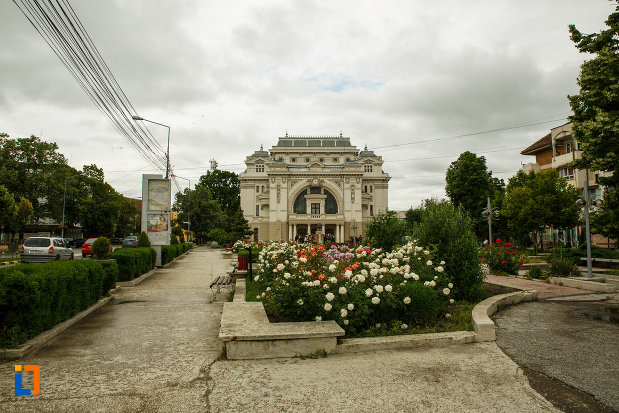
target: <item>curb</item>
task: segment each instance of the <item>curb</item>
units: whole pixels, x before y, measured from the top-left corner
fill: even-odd
[[[341,354],[402,349],[408,349],[424,347],[430,347],[435,348],[449,346],[455,344],[465,344],[475,342],[475,333],[468,331],[458,331],[454,332],[430,333],[379,337],[356,338],[340,339],[334,353]]]
[[[151,276],[155,273],[156,269],[155,269],[143,274],[139,277],[129,281],[125,281],[119,282],[116,283],[117,287],[133,287],[139,284]]]
[[[20,358],[38,349],[53,339],[61,333],[96,310],[107,304],[112,299],[112,295],[101,299],[85,310],[78,313],[72,317],[62,322],[48,330],[41,333],[26,342],[19,347],[14,349],[0,349],[0,359],[6,359],[8,360]]]
[[[475,306],[472,312],[472,323],[475,334],[475,342],[487,342],[496,340],[496,327],[490,316],[496,312],[499,305],[511,305],[526,301],[536,301],[539,293],[535,290],[524,290],[522,291],[499,295],[491,297],[481,302]]]
[[[590,281],[586,279],[582,279],[559,277],[550,277],[551,283],[565,286],[569,287],[578,288],[583,290],[600,292],[607,293],[612,293],[616,291],[615,285],[610,283]]]
[[[13,260],[15,261],[8,261],[0,262],[0,265],[10,265],[17,264],[20,262],[17,260]]]

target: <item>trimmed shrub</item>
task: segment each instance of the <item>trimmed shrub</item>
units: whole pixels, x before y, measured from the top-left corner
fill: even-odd
[[[145,232],[141,232],[138,236],[138,242],[137,244],[138,248],[142,248],[151,247],[151,244],[149,239],[146,233]]]
[[[461,207],[455,208],[452,204],[447,202],[433,203],[429,202],[424,209],[421,222],[415,226],[414,236],[422,246],[436,248],[436,254],[446,261],[445,271],[448,276],[449,281],[455,285],[454,292],[456,299],[472,300],[479,296],[484,277],[482,273],[478,252],[478,246],[471,219]]]
[[[114,277],[114,265],[108,265],[106,270],[100,262],[89,260],[79,260],[77,261],[58,261],[42,264],[21,264],[0,270],[0,347],[12,347],[20,345],[29,339],[67,319],[92,305],[107,292],[106,288]]]
[[[548,278],[543,268],[539,266],[534,266],[536,267],[532,267],[526,274],[526,277],[531,278],[540,279],[544,279]]]
[[[116,261],[112,259],[104,260],[99,262],[101,264],[105,273],[103,284],[103,293],[106,294],[109,290],[114,288],[117,280],[119,272],[118,265]]]
[[[210,247],[215,249],[218,248],[219,248],[219,243],[216,241],[212,241]]]
[[[179,241],[177,237],[173,234],[171,234],[170,243],[172,245],[180,244],[179,243]]]
[[[119,248],[107,257],[115,260],[118,266],[118,281],[128,281],[150,271],[155,267],[156,259],[156,251],[151,248]]]
[[[100,260],[104,257],[110,253],[110,242],[108,238],[104,237],[98,237],[92,245],[92,250],[95,256]]]

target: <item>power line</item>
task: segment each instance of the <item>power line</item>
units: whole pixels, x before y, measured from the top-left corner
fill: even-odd
[[[146,161],[159,170],[165,169],[164,152],[161,146],[152,135],[149,130],[134,122],[131,117],[135,110],[124,93],[70,4],[67,0],[46,1],[39,0],[12,0],[48,45],[91,100],[108,119],[112,125],[125,139]]]
[[[559,121],[566,120],[566,118],[559,118],[561,119],[556,119],[538,122],[528,123],[517,125],[498,128],[475,132],[455,135],[445,137],[428,139],[408,142],[399,144],[380,146],[374,147],[370,149],[398,148],[405,146],[414,145],[426,143],[445,141],[480,135],[484,134],[515,129],[555,122]]]

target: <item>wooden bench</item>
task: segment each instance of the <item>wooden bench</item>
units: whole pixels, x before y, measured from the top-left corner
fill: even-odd
[[[211,283],[209,288],[211,289],[213,295],[213,299],[215,299],[217,293],[221,293],[220,289],[223,285],[229,289],[233,287],[233,279],[234,278],[229,275],[225,275],[227,276],[217,276]],[[215,292],[213,287],[217,287],[217,291]]]

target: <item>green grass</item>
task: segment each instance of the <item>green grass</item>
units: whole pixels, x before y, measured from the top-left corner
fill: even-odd
[[[9,253],[8,256],[1,255],[0,258],[0,262],[18,261],[19,261],[19,257],[17,254],[15,257],[11,258]]]
[[[264,291],[261,288],[259,283],[252,280],[248,277],[245,278],[246,282],[246,293],[245,300],[248,302],[254,302],[261,301],[255,297],[259,295]]]

